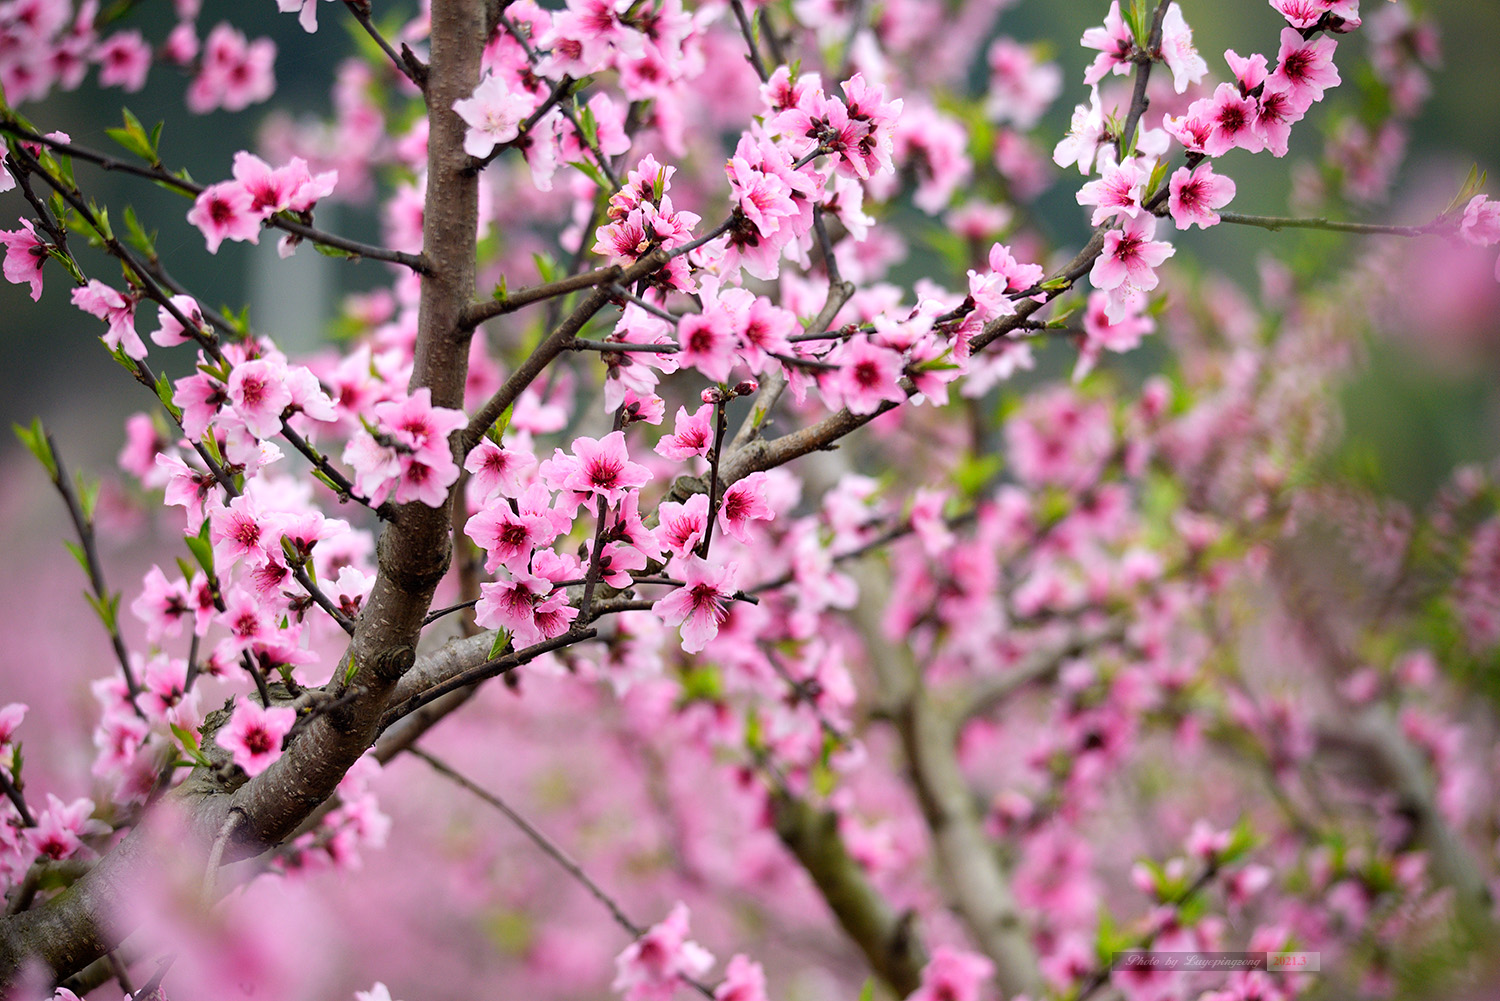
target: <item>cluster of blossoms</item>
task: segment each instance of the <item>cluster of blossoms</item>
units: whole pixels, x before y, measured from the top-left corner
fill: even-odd
[[[91,66],[98,66],[98,84],[131,92],[142,90],[153,61],[159,56],[163,61],[195,71],[186,96],[189,109],[200,114],[219,108],[237,112],[269,98],[275,89],[273,70],[276,48],[268,38],[250,41],[228,23],[219,23],[200,41],[195,22],[201,7],[201,0],[173,0],[178,23],[156,49],[137,29],[100,33],[109,26],[96,3],[73,4],[70,0],[13,0],[0,7],[0,87],[11,104],[44,99],[54,88],[69,91],[79,88]]]
[[[313,208],[319,200],[332,194],[337,182],[337,172],[330,171],[312,175],[305,160],[295,157],[285,166],[274,169],[258,157],[243,151],[235,155],[232,180],[208,186],[199,194],[187,219],[203,233],[210,253],[216,253],[223,240],[258,242],[261,225],[277,213],[288,212],[309,219]],[[296,239],[289,233],[282,238],[278,249],[282,257],[291,256]]]

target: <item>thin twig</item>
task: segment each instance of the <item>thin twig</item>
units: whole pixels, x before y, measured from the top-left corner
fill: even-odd
[[[51,434],[47,433],[45,437],[47,447],[53,459],[55,474],[53,481],[55,487],[63,497],[85,558],[85,569],[99,609],[108,609],[112,601],[105,580],[98,554],[91,516],[86,516],[70,481],[61,455]],[[123,673],[130,702],[138,715],[144,716],[136,701],[140,691],[118,623],[111,620],[105,622],[112,646]]]
[[[398,71],[421,90],[425,90],[424,82],[418,78],[413,69],[391,46],[371,20],[371,0],[345,0],[345,5],[360,25],[386,55]]]
[[[420,747],[412,746],[409,752],[427,763],[436,771],[501,812],[527,836],[535,845],[579,882],[587,892],[606,907],[615,921],[633,938],[640,938],[647,929],[627,916],[619,904],[607,893],[555,842],[496,795],[456,771],[453,767]]]
[[[754,29],[743,5],[742,0],[732,0],[731,5],[736,19],[746,43],[748,51],[747,59],[755,70],[762,83],[769,81],[770,76],[762,59],[756,42]]]

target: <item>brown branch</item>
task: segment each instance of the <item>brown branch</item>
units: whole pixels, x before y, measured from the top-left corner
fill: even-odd
[[[802,800],[779,791],[771,794],[772,821],[779,838],[803,867],[847,935],[860,948],[871,968],[897,997],[905,997],[920,987],[922,970],[928,959],[910,912],[898,914],[871,883],[864,869],[849,853],[838,831],[838,815],[814,807]]]

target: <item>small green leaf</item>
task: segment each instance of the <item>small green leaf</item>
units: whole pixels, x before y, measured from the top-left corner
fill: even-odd
[[[29,428],[18,424],[13,424],[13,428],[19,440],[43,465],[51,479],[55,482],[58,476],[57,465],[44,429],[38,416]]]
[[[87,283],[86,278],[77,264],[67,252],[59,247],[49,244],[46,249],[49,257],[59,262],[76,284],[83,285]]]
[[[609,190],[611,186],[600,169],[596,165],[585,160],[570,161],[570,165],[582,172],[601,190]]]
[[[125,125],[121,128],[106,128],[106,133],[125,149],[149,163],[155,164],[156,158],[152,143],[138,119],[129,109],[125,107],[123,114]]]
[[[592,148],[598,144],[598,125],[591,108],[587,104],[580,105],[575,95],[573,99],[576,110],[576,115],[585,145]]]
[[[321,469],[313,468],[311,471],[314,478],[318,480],[336,493],[343,493],[344,489],[341,487]]]
[[[537,269],[539,277],[542,283],[549,283],[557,280],[562,277],[562,272],[556,261],[548,254],[537,252],[533,254],[533,262]]]
[[[358,671],[358,666],[356,658],[352,650],[349,655],[349,662],[342,677],[342,685],[346,687],[351,684]]]
[[[90,606],[94,609],[109,633],[113,635],[118,630],[118,620],[117,615],[121,594],[117,593],[102,598],[86,591],[85,597]]]
[[[205,520],[199,534],[184,536],[184,543],[200,567],[211,577],[214,573],[213,547],[208,537],[209,522]]]
[[[862,987],[858,996],[858,1001],[874,1001],[875,991],[875,982],[873,978],[867,978]]]
[[[75,475],[76,487],[80,509],[85,523],[92,524],[100,491],[101,483],[96,480],[91,482],[80,472]]]
[[[497,445],[501,445],[503,436],[508,427],[514,413],[514,403],[511,403],[502,413],[486,432],[486,436]]]
[[[499,303],[505,301],[508,295],[508,282],[506,277],[502,275],[501,279],[496,284],[492,292],[492,298]]]
[[[507,631],[502,629],[497,631],[496,635],[487,659],[494,660],[500,657],[511,641],[511,634]]]
[[[1063,329],[1067,327],[1069,319],[1078,311],[1079,304],[1073,303],[1057,315],[1050,319],[1046,324],[1046,329]]]
[[[155,388],[158,399],[173,418],[180,421],[183,411],[175,404],[174,399],[175,390],[165,373],[160,373]]]
[[[123,216],[126,228],[126,239],[134,248],[151,258],[156,258],[155,239],[156,235],[155,231],[148,235],[140,224],[132,206],[127,204],[124,209]]]
[[[361,255],[350,251],[335,247],[328,246],[321,243],[312,243],[316,252],[324,256],[332,258],[350,260],[359,258]]]
[[[1148,180],[1145,193],[1141,200],[1145,203],[1159,188],[1166,176],[1169,166],[1167,162],[1163,161],[1157,164]]]
[[[191,763],[201,767],[212,767],[212,763],[202,751],[196,734],[174,723],[169,723],[170,730],[182,746]]]
[[[63,540],[63,544],[73,556],[81,568],[86,574],[88,571],[88,562],[86,553],[81,545],[70,540]]]

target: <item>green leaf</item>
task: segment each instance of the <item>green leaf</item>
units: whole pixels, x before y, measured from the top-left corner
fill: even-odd
[[[609,190],[611,186],[600,169],[596,165],[585,160],[570,161],[570,165],[582,172],[601,190]]]
[[[496,284],[492,292],[492,298],[499,303],[505,301],[508,295],[508,282],[506,277],[502,275],[500,279]]]
[[[151,164],[155,164],[157,160],[152,141],[147,135],[139,120],[127,107],[122,110],[125,124],[123,128],[109,128],[105,130],[108,135],[124,148]]]
[[[503,436],[508,427],[514,413],[514,403],[511,403],[502,413],[486,432],[486,436],[497,445],[501,445]]]
[[[81,544],[68,540],[63,540],[63,544],[73,556],[81,568],[86,574],[88,571],[88,564],[87,555]]]
[[[93,522],[101,485],[100,481],[95,480],[91,482],[80,472],[75,474],[75,481],[79,504],[84,521],[89,524]]]
[[[598,144],[598,125],[591,108],[585,104],[580,104],[575,94],[573,101],[575,108],[575,112],[585,145],[592,148]]]
[[[346,687],[351,684],[358,671],[357,659],[351,649],[349,656],[349,662],[342,677],[342,685]]]
[[[1157,164],[1149,178],[1142,201],[1147,201],[1160,187],[1167,174],[1169,167],[1168,162],[1162,161]]]
[[[316,252],[324,256],[332,258],[350,260],[359,258],[361,255],[354,252],[335,247],[328,246],[324,244],[313,242],[312,244]]]
[[[564,275],[557,262],[548,254],[537,252],[533,254],[533,262],[537,269],[539,277],[542,283],[549,283],[557,280]]]
[[[212,767],[212,763],[202,751],[196,734],[174,723],[169,723],[170,729],[175,738],[179,741],[192,764],[203,767]]]
[[[1072,280],[1063,275],[1047,280],[1041,283],[1038,288],[1045,291],[1053,291],[1066,289],[1071,286]]]
[[[873,977],[866,979],[862,987],[858,996],[858,1001],[874,1001],[875,991],[875,982]]]
[[[214,570],[213,548],[208,536],[209,522],[205,520],[199,534],[184,536],[184,542],[197,563],[209,576],[213,576]]]
[[[124,209],[123,216],[126,228],[126,239],[129,244],[154,260],[157,256],[155,244],[156,235],[155,231],[148,235],[140,224],[132,206],[127,204]]]
[[[49,257],[59,262],[64,268],[77,285],[85,285],[87,280],[78,265],[68,253],[60,247],[48,244],[46,249]]]
[[[311,472],[314,478],[318,480],[336,493],[342,494],[345,489],[341,487],[321,469],[313,468]]]
[[[20,441],[43,465],[51,479],[56,482],[58,475],[56,462],[40,418],[36,417],[29,428],[18,424],[13,424],[14,431]]]
[[[118,631],[118,620],[117,616],[121,593],[117,592],[115,594],[102,597],[86,592],[85,597],[88,603],[95,611],[111,635]]]
[[[497,631],[495,639],[492,645],[487,659],[492,660],[499,658],[510,643],[511,639],[511,633],[502,629]]]
[[[95,231],[102,240],[111,240],[114,236],[108,215],[108,210],[91,200],[90,205],[92,216],[91,228]]]
[[[1462,186],[1441,215],[1445,217],[1456,214],[1464,209],[1469,201],[1482,189],[1485,183],[1486,173],[1481,172],[1476,162],[1472,166]]]
[[[175,390],[165,373],[160,373],[155,388],[157,397],[163,406],[174,419],[180,421],[182,414],[182,410],[175,403],[173,399]]]

